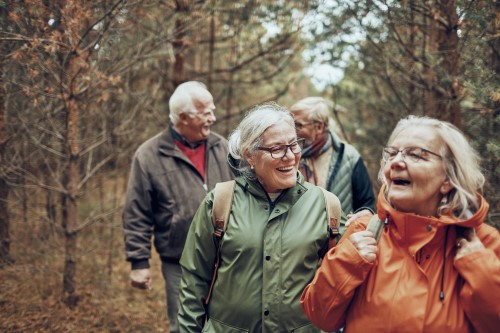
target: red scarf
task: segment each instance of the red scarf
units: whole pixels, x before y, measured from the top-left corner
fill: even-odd
[[[318,184],[316,170],[311,169],[307,164],[305,160],[308,159],[314,160],[316,158],[327,151],[332,145],[332,141],[330,136],[328,132],[324,132],[322,137],[317,140],[310,145],[306,147],[302,150],[301,159],[299,163],[299,170],[307,181]]]

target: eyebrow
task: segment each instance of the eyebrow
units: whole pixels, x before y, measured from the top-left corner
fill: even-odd
[[[289,141],[285,143],[282,142],[278,143],[270,144],[266,144],[262,143],[261,146],[266,147],[270,147],[282,145],[289,144],[294,142],[298,140],[299,138],[297,137],[293,139],[292,139]]]

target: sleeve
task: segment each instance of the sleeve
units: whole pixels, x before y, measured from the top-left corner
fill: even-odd
[[[180,306],[178,318],[180,332],[201,332],[205,322],[206,313],[205,308],[205,302],[213,276],[217,249],[214,240],[213,232],[214,230],[211,219],[213,202],[213,195],[211,191],[206,197],[198,209],[190,227],[185,245],[180,262],[182,270],[182,274],[180,286]]]
[[[477,332],[492,332],[497,331],[500,324],[500,262],[499,258],[500,248],[500,238],[498,230],[492,227],[482,224],[476,231],[478,236],[483,243],[485,249],[471,253],[454,261],[454,265],[457,270],[465,282],[460,292],[460,300],[469,319]]]
[[[303,311],[312,323],[319,328],[329,332],[337,330],[344,326],[348,308],[357,288],[363,283],[374,264],[369,263],[362,258],[357,250],[349,240],[349,236],[354,233],[366,229],[366,225],[371,216],[364,216],[360,218],[349,227],[337,246],[330,250],[325,256],[312,281],[304,290],[300,300]]]
[[[140,161],[136,154],[132,163],[131,171],[127,187],[123,212],[122,217],[124,236],[126,259],[131,262],[133,269],[142,268],[149,268],[148,260],[151,256],[151,239],[153,231],[154,221],[152,203],[152,190],[150,182],[145,171],[142,169]]]
[[[373,190],[372,184],[369,175],[362,158],[360,157],[356,163],[353,170],[352,175],[351,181],[352,185],[353,201],[353,210],[355,211],[363,207],[367,207],[374,211],[376,199]]]

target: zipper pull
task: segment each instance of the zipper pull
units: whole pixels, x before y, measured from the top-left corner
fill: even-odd
[[[206,183],[203,183],[203,187],[206,192],[208,192],[208,188]]]

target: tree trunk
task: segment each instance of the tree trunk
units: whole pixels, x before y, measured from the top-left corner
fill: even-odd
[[[428,115],[434,117],[438,117],[437,106],[437,100],[441,97],[436,94],[436,74],[432,65],[429,64],[431,60],[436,53],[436,41],[437,37],[436,28],[437,30],[436,23],[433,19],[426,18],[427,23],[427,33],[423,40],[423,58],[425,65],[424,69],[425,85],[423,105],[424,115]],[[428,58],[427,54],[431,55]]]
[[[79,71],[78,60],[79,54],[71,54],[68,63],[68,80],[70,80],[68,98],[66,102],[67,122],[66,134],[67,152],[69,159],[66,167],[67,181],[66,187],[67,219],[64,227],[65,241],[65,256],[63,276],[63,301],[70,307],[76,306],[78,301],[78,296],[76,295],[75,278],[76,260],[77,234],[75,229],[78,224],[77,204],[79,176],[79,167],[78,167],[80,155],[79,138],[79,107],[74,94],[76,86],[76,81],[75,77]]]
[[[409,26],[407,30],[408,36],[408,49],[414,57],[416,53],[416,48],[417,46],[415,40],[415,32],[417,28],[415,21],[415,15],[414,8],[410,6],[409,11],[410,9],[410,19]],[[415,85],[411,84],[408,87],[409,105],[414,106],[420,105],[418,99],[419,99]],[[409,57],[409,68],[414,68],[415,64],[415,60]]]
[[[445,28],[442,25],[438,31],[438,51],[442,61],[440,66],[443,72],[444,79],[438,85],[443,89],[444,94],[439,101],[437,112],[441,119],[448,121],[452,123],[459,128],[462,127],[460,102],[462,98],[462,87],[459,78],[459,54],[458,21],[458,17],[454,0],[442,0],[441,5],[441,16],[445,18],[446,24]]]
[[[431,56],[430,58],[434,68],[427,67],[426,74],[427,81],[426,108],[428,115],[437,118],[450,122],[461,128],[462,124],[460,110],[460,101],[462,97],[462,88],[459,82],[459,54],[458,45],[459,41],[457,32],[458,26],[458,17],[453,0],[440,0],[435,6],[434,17],[429,19],[428,30],[428,42],[426,50]]]
[[[9,228],[10,224],[8,208],[8,198],[10,189],[4,175],[0,179],[0,267],[6,264],[11,264],[13,261],[10,255],[10,239]],[[6,148],[8,143],[7,137],[5,111],[5,87],[3,79],[3,54],[0,63],[0,164],[5,166],[7,158],[6,154],[7,152]]]
[[[212,8],[210,20],[210,27],[209,48],[209,58],[208,65],[209,63],[208,74],[208,79],[207,86],[209,91],[212,91],[212,85],[213,73],[214,63],[215,41],[215,16],[214,1],[212,1],[213,6]]]
[[[0,268],[7,264],[12,264],[13,261],[10,255],[10,250],[9,217],[7,200],[9,192],[9,187],[4,178],[0,178]]]
[[[175,27],[174,40],[172,44],[174,49],[175,61],[173,68],[173,79],[174,87],[176,87],[182,83],[183,83],[185,79],[184,74],[185,50],[186,46],[185,37],[186,39],[186,15],[185,15],[188,11],[188,3],[184,0],[175,1],[177,5],[176,10],[178,16],[179,16],[176,20]]]

